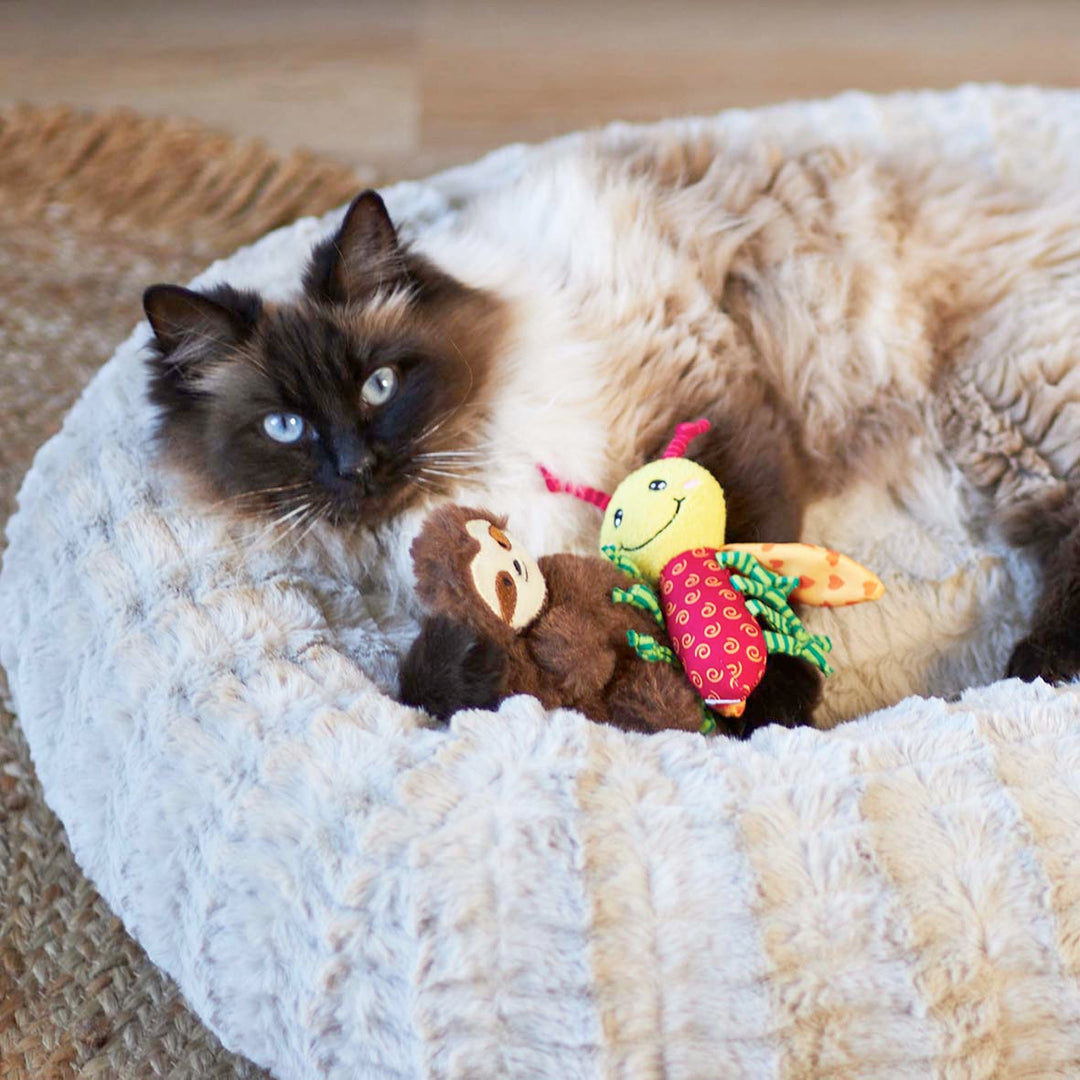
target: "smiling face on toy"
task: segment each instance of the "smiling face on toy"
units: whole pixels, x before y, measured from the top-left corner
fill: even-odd
[[[626,477],[614,492],[606,510],[600,536],[600,546],[612,545],[631,560],[648,579],[655,582],[664,566],[677,555],[697,547],[720,547],[724,541],[726,510],[722,489],[714,477],[702,466],[683,458],[666,458],[647,464]]]

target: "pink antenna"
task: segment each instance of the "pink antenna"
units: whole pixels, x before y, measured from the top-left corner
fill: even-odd
[[[586,486],[569,483],[559,480],[542,465],[537,465],[544,479],[548,490],[554,493],[564,492],[573,495],[605,511],[610,501],[611,496],[597,489]]]
[[[662,455],[663,459],[683,457],[690,442],[711,428],[710,420],[702,418],[694,422],[681,423],[676,426],[675,435]]]

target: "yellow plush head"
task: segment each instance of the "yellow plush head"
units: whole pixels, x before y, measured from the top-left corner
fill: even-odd
[[[674,436],[661,457],[627,476],[611,496],[598,489],[563,481],[541,465],[539,469],[550,492],[568,492],[606,511],[600,535],[600,550],[612,549],[615,556],[625,555],[650,582],[656,583],[664,566],[677,555],[700,547],[720,548],[724,543],[726,508],[722,487],[707,469],[683,457],[690,443],[712,427],[707,419],[677,424]]]
[[[600,535],[600,547],[610,545],[630,559],[648,580],[655,582],[664,566],[677,555],[697,547],[719,547],[723,545],[726,520],[726,506],[721,486],[705,468],[685,458],[671,457],[648,463],[625,478],[616,489],[606,509]]]

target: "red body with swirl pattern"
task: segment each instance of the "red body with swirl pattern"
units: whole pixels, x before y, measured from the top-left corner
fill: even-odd
[[[723,715],[739,716],[742,712],[747,698],[763,677],[766,666],[766,648],[761,627],[748,610],[743,595],[734,588],[728,571],[717,564],[715,548],[695,548],[670,560],[660,573],[660,596],[671,646],[696,690],[710,707]]]

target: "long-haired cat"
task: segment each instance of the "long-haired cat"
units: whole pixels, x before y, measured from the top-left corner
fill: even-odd
[[[596,137],[551,149],[516,182],[473,198],[449,223],[403,246],[376,195],[356,200],[338,232],[316,250],[298,302],[271,308],[252,296],[221,290],[202,296],[162,285],[147,292],[146,305],[158,344],[152,396],[162,409],[161,434],[170,455],[216,495],[265,514],[304,513],[389,531],[398,576],[407,578],[408,539],[431,498],[480,499],[508,515],[536,553],[577,548],[596,526],[587,509],[545,497],[536,464],[603,489],[656,452],[677,421],[705,414],[716,432],[695,455],[720,476],[731,498],[731,538],[796,538],[807,502],[891,468],[912,436],[932,440],[968,476],[988,515],[1005,523],[1014,542],[1038,547],[1049,571],[1035,626],[1010,659],[1011,673],[1062,678],[1080,671],[1080,516],[1076,494],[1080,441],[1060,424],[1063,392],[1037,351],[1012,342],[999,356],[1003,327],[1015,326],[1017,294],[1056,295],[1080,278],[1080,200],[1062,191],[1054,208],[918,162],[905,166],[827,150],[783,154],[726,147],[707,137],[644,133]]]
[[[143,303],[154,333],[150,398],[159,410],[158,438],[165,455],[213,502],[235,514],[278,521],[294,534],[324,519],[336,526],[379,523],[395,516],[420,493],[444,490],[462,471],[461,448],[485,390],[504,318],[496,298],[464,285],[401,248],[380,198],[372,191],[355,201],[339,233],[315,251],[304,282],[311,299],[292,305],[267,305],[258,295],[222,285],[201,293],[171,285],[150,286]],[[380,295],[378,305],[351,303],[350,297]]]

